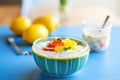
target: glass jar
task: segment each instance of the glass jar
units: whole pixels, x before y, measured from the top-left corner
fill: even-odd
[[[102,21],[96,21],[98,20],[94,21],[90,20],[92,21],[85,21],[83,24],[84,28],[83,26],[83,39],[87,41],[91,49],[91,51],[97,51],[97,52],[106,50],[108,47],[110,43],[111,31],[112,26],[108,21],[104,27],[102,27]]]

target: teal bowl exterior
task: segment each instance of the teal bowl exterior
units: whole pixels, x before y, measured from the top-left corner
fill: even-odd
[[[86,63],[88,59],[89,54],[83,56],[78,58],[76,58],[65,60],[61,60],[57,59],[59,60],[53,59],[51,59],[36,55],[37,54],[33,54],[34,58],[34,59],[36,63],[43,72],[49,75],[58,77],[62,77],[69,76],[77,72],[83,68]]]
[[[41,70],[42,71],[47,74],[52,76],[59,77],[64,77],[72,75],[77,72],[81,70],[84,66],[86,63],[88,59],[90,49],[88,45],[85,41],[74,38],[70,38],[69,36],[69,38],[74,40],[76,41],[78,45],[84,45],[85,47],[85,49],[83,50],[81,55],[79,56],[74,57],[70,58],[52,58],[43,56],[39,54],[34,51],[34,44],[37,44],[39,42],[50,41],[51,39],[51,41],[55,38],[51,37],[46,37],[48,38],[38,39],[33,43],[32,49],[33,51],[33,56],[36,63]],[[67,37],[60,37],[64,39]]]

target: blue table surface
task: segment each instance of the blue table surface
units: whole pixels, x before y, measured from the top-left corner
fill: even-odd
[[[120,27],[113,27],[112,30],[111,42],[109,47],[106,51],[102,52],[96,53],[91,52],[87,63],[83,69],[75,75],[70,77],[59,78],[53,77],[48,76],[42,73],[35,63],[32,55],[18,55],[14,48],[9,44],[7,43],[6,42],[7,37],[12,36],[14,35],[8,27],[0,27],[0,80],[89,80],[120,80],[120,50],[119,44],[120,46],[120,36],[119,38],[120,31]],[[74,36],[80,38],[81,38],[81,27],[76,27],[78,26],[71,27],[61,26],[61,27],[52,33],[51,32],[50,36],[57,35],[61,35]],[[23,51],[27,50],[31,50],[31,46],[33,45],[29,45],[25,44],[21,37],[15,37],[15,40],[18,45],[20,45],[20,47]]]

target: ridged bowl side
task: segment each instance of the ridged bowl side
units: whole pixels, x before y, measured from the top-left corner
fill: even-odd
[[[33,54],[34,58],[36,63],[43,72],[46,73],[50,75],[57,76],[55,77],[60,76],[62,77],[71,75],[75,73],[81,69],[82,69],[86,62],[87,62],[89,54],[87,54],[78,58],[75,58],[66,60],[62,59],[64,60],[51,59],[36,55],[37,54]]]

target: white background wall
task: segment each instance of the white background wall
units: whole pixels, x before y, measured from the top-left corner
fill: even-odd
[[[95,7],[100,6],[98,7],[102,6],[100,7],[106,7],[110,9],[120,15],[120,0],[69,0],[67,1],[71,1],[72,5],[75,6],[80,6],[78,7],[83,6],[85,6],[88,7],[86,6],[90,7],[88,6],[93,7],[91,6]],[[48,5],[53,5],[57,4],[59,0],[31,0],[33,4],[37,5],[35,4],[45,5],[43,4]],[[28,0],[29,2],[31,1],[29,0]]]
[[[107,14],[110,14],[111,18],[110,16],[110,21],[114,24],[120,25],[120,0],[67,0],[72,3],[71,4],[73,8],[72,13],[73,11],[73,17],[72,19],[73,21],[69,22],[72,23],[72,22],[76,24],[76,22],[79,23],[84,20],[87,19],[104,19]],[[28,16],[32,18],[31,19],[37,18],[36,17],[41,15],[46,14],[46,11],[47,10],[51,11],[52,12],[47,12],[49,14],[51,15],[54,10],[53,11],[49,9],[51,9],[50,6],[54,6],[52,7],[56,8],[59,6],[57,5],[59,0],[22,0],[26,2],[25,5],[26,7],[28,3],[29,4],[32,4],[32,7],[30,7],[27,13],[24,13]],[[43,10],[42,8],[41,10],[41,6],[44,6]],[[24,12],[28,10],[26,10],[22,11]],[[35,7],[38,6],[40,7]],[[28,7],[26,8],[28,9]],[[74,18],[75,20],[73,20]]]
[[[120,0],[73,0],[75,5],[86,6],[97,6],[106,7],[118,13],[119,13],[120,9]]]

